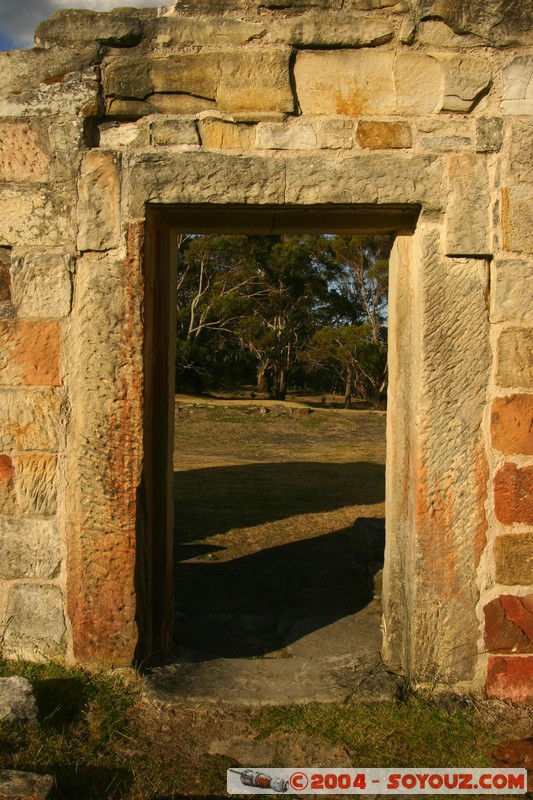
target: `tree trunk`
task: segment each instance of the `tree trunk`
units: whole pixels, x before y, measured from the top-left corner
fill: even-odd
[[[279,374],[278,380],[277,397],[276,399],[284,401],[286,397],[287,388],[286,383],[286,372],[284,368],[281,368]]]
[[[347,409],[351,408],[351,400],[353,384],[353,375],[352,368],[348,366],[346,373],[345,385],[344,402],[344,408]]]
[[[268,369],[266,365],[260,364],[257,371],[257,388],[259,393],[269,393],[269,378]]]

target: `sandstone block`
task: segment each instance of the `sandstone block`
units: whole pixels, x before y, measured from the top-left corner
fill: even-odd
[[[446,254],[460,256],[489,254],[490,250],[488,237],[489,229],[489,189],[487,165],[484,157],[473,154],[451,156],[449,170],[449,181],[450,189],[446,219]]]
[[[533,187],[520,185],[502,189],[502,212],[503,244],[504,250],[533,254]]]
[[[7,610],[7,618],[11,621],[7,627],[4,640],[6,653],[30,660],[40,661],[64,655],[66,630],[63,606],[63,597],[60,589],[56,586],[18,583],[12,586],[9,592]]]
[[[340,10],[342,6],[342,0],[256,0],[257,7],[261,7],[274,9],[277,8],[308,8],[333,9]]]
[[[212,110],[216,109],[216,101],[185,94],[160,93],[150,95],[146,101],[150,113],[170,115],[189,114],[196,114],[208,110]]]
[[[429,20],[427,21],[421,21],[418,27],[418,39],[422,45],[427,45],[437,47],[448,47],[458,49],[484,46],[484,41],[481,37],[471,34],[458,35],[445,23],[439,20]]]
[[[533,334],[532,328],[514,328],[505,329],[499,336],[497,348],[497,373],[496,378],[497,384],[503,387],[523,387],[529,390],[533,384],[533,349],[531,345]]]
[[[390,122],[368,121],[363,120],[358,122],[356,138],[361,147],[372,149],[392,149],[407,148],[412,146],[412,136],[411,129],[408,123],[402,122]]]
[[[419,142],[421,147],[427,150],[433,150],[439,152],[458,152],[472,149],[472,139],[467,137],[455,136],[424,136],[420,137]]]
[[[0,457],[0,514],[7,516],[14,516],[16,509],[16,499],[14,481],[15,469],[12,458],[8,455],[2,454]]]
[[[533,322],[533,265],[532,261],[495,259],[491,264],[491,322],[519,321]]]
[[[60,409],[60,397],[54,390],[44,389],[3,388],[0,394],[0,424],[2,428],[0,435],[0,447],[7,452],[31,450],[57,450]]]
[[[522,597],[511,595],[503,595],[488,603],[484,608],[485,625],[484,634],[485,647],[488,652],[497,653],[533,653],[533,594]]]
[[[493,446],[505,455],[521,454],[526,455],[533,455],[533,394],[515,394],[508,397],[498,397],[493,401],[491,415],[491,430]]]
[[[56,45],[78,46],[85,44],[90,44],[96,41],[114,47],[133,47],[141,41],[143,32],[141,20],[133,16],[129,17],[124,14],[100,13],[89,10],[78,10],[68,9],[55,12],[50,18],[41,22],[38,26],[35,33],[35,42],[37,46],[46,48]]]
[[[504,524],[510,525],[514,523],[533,525],[533,467],[518,468],[514,463],[506,463],[497,473],[494,480],[495,511],[497,519]],[[509,537],[500,537],[501,541],[500,548],[507,544],[511,547],[510,553],[519,546],[520,541],[518,534],[514,538],[514,546]],[[524,550],[527,562],[523,566],[530,574],[533,567],[533,547],[529,552],[529,557]],[[531,548],[533,540],[529,534],[524,540],[523,545],[527,542]],[[515,580],[514,583],[529,583],[526,580],[522,581]],[[533,573],[530,577],[533,584]]]
[[[350,149],[353,147],[354,133],[354,122],[350,119],[325,119],[316,122],[317,143],[318,147],[324,149]]]
[[[514,183],[520,183],[533,184],[533,131],[530,123],[522,121],[516,121],[512,123],[510,139],[510,147],[507,168],[507,174],[510,180]]]
[[[0,246],[10,245],[29,246],[36,245],[40,247],[61,246],[71,238],[71,221],[72,187],[56,189],[46,186],[35,187],[7,185],[0,188]]]
[[[302,51],[297,54],[294,72],[296,89],[299,102],[303,114],[360,116],[366,114],[393,114],[396,108],[393,72],[394,54],[386,52],[338,50],[336,51]]]
[[[491,85],[492,73],[490,60],[469,56],[461,56],[442,54],[437,56],[443,68],[444,74],[444,96],[441,111],[459,111],[465,113],[471,111],[476,105],[482,94],[486,92]]]
[[[313,204],[326,203],[421,203],[429,208],[438,208],[440,202],[441,162],[434,157],[418,155],[408,159],[396,154],[366,154],[334,160],[309,156],[293,158],[286,162],[286,184],[285,201],[289,203]],[[330,187],[326,195],[325,186]]]
[[[246,150],[253,149],[255,145],[255,130],[252,126],[232,123],[213,118],[206,118],[199,121],[198,125],[202,147],[221,149],[237,149]]]
[[[84,123],[82,119],[55,121],[50,123],[48,129],[48,134],[52,150],[56,162],[55,167],[61,166],[72,175],[77,168],[77,157],[84,146]]]
[[[80,251],[112,249],[120,244],[120,179],[118,165],[114,153],[98,150],[92,150],[87,153],[82,162],[78,184],[78,247]]]
[[[517,115],[533,115],[533,55],[520,55],[514,57],[511,61],[502,71],[503,91],[502,110],[506,113]]]
[[[156,18],[149,24],[146,36],[150,37],[152,46],[159,48],[172,48],[192,46],[230,46],[241,45],[264,36],[268,29],[264,24],[227,17],[218,17],[214,19],[204,19],[196,17],[165,17]]]
[[[262,123],[258,125],[256,129],[256,147],[259,149],[314,149],[317,144],[317,140],[316,133],[312,125],[306,124],[299,124],[289,126],[283,123],[275,124]]]
[[[153,92],[153,83],[150,72],[153,58],[145,57],[124,57],[111,62],[104,67],[102,77],[105,97],[119,97],[142,100]],[[179,70],[180,65],[178,61],[175,68]]]
[[[5,722],[15,722],[33,720],[37,718],[38,711],[37,704],[33,691],[31,683],[26,678],[16,676],[10,677],[0,678],[0,721]]]
[[[267,38],[270,42],[291,44],[297,47],[365,47],[381,45],[391,40],[394,34],[394,26],[387,20],[363,17],[345,12],[339,13],[326,13],[319,14],[311,13],[298,17],[293,17],[275,21],[268,34]]]
[[[212,12],[241,10],[246,8],[248,4],[248,0],[182,0],[178,7],[187,10],[198,12]]]
[[[496,152],[500,150],[503,142],[503,119],[499,117],[480,117],[476,120],[477,140],[477,144],[476,148],[478,152]]]
[[[487,695],[506,702],[516,703],[520,705],[528,705],[533,703],[533,657],[507,656],[489,656],[486,687]]]
[[[49,177],[50,161],[49,148],[41,128],[27,122],[4,121],[0,123],[0,181],[20,183],[25,182],[46,182]]]
[[[30,92],[39,89],[45,96],[54,85],[61,86],[64,94],[66,76],[72,73],[79,73],[90,67],[98,58],[98,44],[86,47],[76,48],[55,48],[51,50],[20,50],[0,52],[0,97],[13,97],[15,103],[17,96],[24,95],[28,97]]]
[[[193,160],[188,154],[166,152],[163,156],[156,152],[143,154],[131,159],[131,167],[127,176],[129,189],[128,200],[129,213],[133,219],[143,217],[146,202],[178,202],[249,203],[284,203],[285,164],[275,159],[269,160],[253,156],[244,157],[227,154],[197,153]]]
[[[58,322],[31,322],[21,321],[16,323],[0,322],[0,385],[57,386],[61,384],[59,360],[60,336]]]
[[[11,299],[11,248],[4,248],[0,247],[0,304],[10,303]]]
[[[71,276],[71,258],[61,253],[49,252],[33,253],[14,259],[12,269],[13,303],[17,311],[19,318],[30,320],[59,319],[67,316],[70,312],[72,291]]]
[[[165,146],[170,145],[199,145],[199,140],[198,131],[194,120],[174,119],[162,119],[151,122],[150,131],[152,144]]]
[[[410,45],[414,43],[416,36],[417,32],[417,28],[416,24],[414,20],[410,18],[403,20],[400,30],[399,37],[402,44]]]
[[[0,440],[2,450],[33,451],[57,451],[60,410],[60,396],[52,389],[34,389],[30,390],[2,388],[0,392]]]
[[[216,98],[219,109],[224,113],[247,112],[283,112],[292,113],[294,109],[294,99],[291,87],[289,61],[291,53],[290,48],[273,48],[268,50],[246,51],[225,54],[221,60],[220,80],[216,94]]]
[[[47,800],[54,786],[55,781],[53,776],[12,770],[0,770],[0,796],[5,800]]]
[[[99,146],[104,149],[114,149],[131,146],[148,146],[150,143],[150,137],[148,125],[140,123],[116,122],[107,122],[99,125],[98,135],[99,137]]]
[[[2,519],[0,523],[0,578],[5,580],[18,579],[50,579],[58,576],[61,564],[61,557],[59,535],[55,523],[45,520]]]
[[[528,34],[533,26],[533,11],[529,5],[521,3],[511,5],[505,0],[469,0],[468,4],[460,0],[424,0],[419,4],[422,18],[428,17],[444,20],[457,34],[465,34],[472,33],[481,37],[496,45],[507,45],[524,41],[528,42]]]
[[[397,98],[396,111],[401,114],[422,116],[436,113],[440,108],[442,103],[443,81],[442,68],[437,59],[422,53],[398,53],[394,65],[394,87]]]
[[[56,513],[56,483],[57,459],[56,455],[40,454],[20,454],[16,460],[16,489],[19,509],[23,515],[39,515],[48,516]]]

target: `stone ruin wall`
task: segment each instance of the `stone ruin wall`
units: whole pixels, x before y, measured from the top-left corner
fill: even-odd
[[[529,3],[479,0],[192,0],[157,9],[60,12],[37,28],[35,50],[0,53],[0,411],[0,626],[7,655],[130,664],[137,640],[135,582],[137,495],[143,459],[143,242],[147,204],[198,203],[268,205],[283,207],[413,205],[422,208],[414,237],[402,237],[392,262],[400,277],[391,288],[391,314],[396,314],[397,374],[411,366],[388,414],[392,443],[391,467],[398,463],[403,489],[387,476],[395,503],[404,491],[409,512],[391,523],[418,531],[388,568],[390,642],[384,654],[424,683],[440,682],[520,702],[533,702],[533,440],[533,351],[533,12]],[[396,284],[414,259],[407,285]]]

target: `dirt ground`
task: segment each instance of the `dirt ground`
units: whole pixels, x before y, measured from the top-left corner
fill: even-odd
[[[204,400],[191,404],[191,398],[176,398],[175,465],[176,638],[181,645],[213,655],[250,657],[276,653],[288,629],[296,620],[315,616],[344,617],[368,604],[371,599],[367,565],[358,558],[358,543],[353,526],[356,518],[384,518],[385,413],[372,411],[315,409],[291,402]],[[373,562],[382,561],[379,551]]]

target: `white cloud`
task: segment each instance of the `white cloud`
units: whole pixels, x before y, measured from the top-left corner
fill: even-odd
[[[15,47],[31,47],[33,43],[33,34],[39,22],[49,17],[57,10],[74,7],[102,11],[107,11],[119,6],[140,7],[151,7],[161,5],[161,0],[117,0],[0,0],[0,37],[7,44],[11,44]]]

